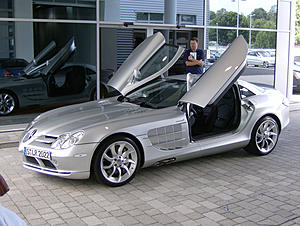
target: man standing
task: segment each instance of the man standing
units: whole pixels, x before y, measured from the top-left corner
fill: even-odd
[[[186,74],[188,74],[188,73],[201,75],[203,72],[203,68],[205,59],[203,50],[198,49],[198,42],[197,38],[192,38],[190,41],[190,49],[186,50],[184,57],[184,61],[186,66]]]
[[[203,50],[198,49],[198,42],[197,38],[192,38],[190,41],[190,49],[187,49],[184,56],[184,62],[186,66],[187,81],[188,89],[189,91],[189,89],[193,83],[194,83],[199,79],[203,72],[203,68],[205,59]]]

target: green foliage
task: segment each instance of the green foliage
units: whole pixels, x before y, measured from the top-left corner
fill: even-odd
[[[251,28],[261,28],[276,29],[276,14],[273,9],[273,11],[267,12],[262,8],[257,8],[251,13],[252,17],[252,23]],[[210,11],[210,25],[216,26],[237,27],[237,13],[231,11],[227,12],[226,9],[222,9],[218,10],[217,13]],[[276,42],[276,36],[274,32],[260,31],[252,31],[251,36],[251,43],[257,48],[275,48]],[[235,39],[237,31],[236,30],[218,29],[218,39],[219,45],[226,45],[230,43]],[[250,27],[250,16],[245,17],[242,13],[239,16],[239,27]],[[209,29],[209,40],[217,41],[217,29]],[[247,42],[249,42],[249,31],[240,30],[238,33],[243,35]],[[300,3],[300,0],[296,1]],[[299,36],[300,39],[300,33]]]
[[[254,48],[275,48],[276,46],[276,32],[258,31],[255,37]]]
[[[253,15],[253,19],[255,20],[259,19],[268,20],[268,15],[266,11],[262,8],[257,8],[253,10],[251,14]]]
[[[300,0],[297,0],[296,3],[296,29],[295,38],[295,42],[298,46],[300,43]]]

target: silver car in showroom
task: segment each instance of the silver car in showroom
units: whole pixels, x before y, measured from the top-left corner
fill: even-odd
[[[191,86],[185,75],[177,75],[172,67],[184,52],[184,48],[166,44],[164,36],[160,33],[156,33],[142,42],[131,54],[109,81],[109,85],[119,91],[121,95],[98,101],[94,101],[60,108],[41,114],[30,123],[24,132],[20,140],[19,151],[23,152],[23,164],[25,168],[49,175],[75,179],[87,179],[93,174],[97,182],[103,182],[111,186],[118,186],[126,184],[133,179],[138,169],[151,166],[157,166],[165,164],[218,153],[244,147],[249,152],[259,155],[266,155],[274,150],[281,130],[285,128],[289,122],[289,102],[280,92],[270,88],[261,88],[246,82],[237,80],[246,64],[247,44],[242,36],[238,37],[216,62]]]

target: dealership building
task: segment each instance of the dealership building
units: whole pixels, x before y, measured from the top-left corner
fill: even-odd
[[[23,59],[30,63],[47,46],[54,42],[53,51],[58,52],[69,40],[74,39],[76,49],[68,59],[68,64],[85,65],[96,74],[96,84],[95,97],[100,98],[103,87],[100,83],[107,73],[116,71],[137,45],[149,36],[159,31],[163,33],[168,44],[189,47],[189,39],[197,36],[200,48],[206,51],[206,70],[213,64],[236,37],[242,34],[249,45],[249,51],[267,53],[274,59],[273,63],[262,59],[260,64],[249,64],[243,74],[242,79],[258,84],[266,85],[277,89],[292,101],[299,99],[295,87],[293,76],[294,56],[293,52],[295,36],[295,13],[296,3],[292,0],[272,0],[266,1],[252,0],[111,0],[0,0],[0,58],[9,59]],[[47,61],[46,56],[40,62]]]

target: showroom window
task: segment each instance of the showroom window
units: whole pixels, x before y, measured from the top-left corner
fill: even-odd
[[[219,57],[235,38],[239,35],[243,35],[248,44],[249,52],[247,56],[247,67],[243,74],[242,79],[258,84],[274,87],[275,83],[276,41],[276,29],[277,7],[277,1],[273,0],[266,2],[256,0],[252,1],[246,0],[235,0],[227,1],[219,0],[209,1],[209,25],[214,27],[207,30],[208,34],[208,47],[211,51],[209,62],[211,64],[219,58]]]
[[[286,0],[282,1],[272,0],[267,1],[255,0],[178,0],[170,1],[166,7],[176,8],[174,24],[164,24],[164,5],[166,1],[162,0],[152,0],[148,1],[140,0],[34,0],[0,0],[0,57],[8,59],[12,62],[19,59],[29,63],[47,47],[52,50],[41,56],[39,62],[44,63],[53,58],[73,37],[76,48],[68,57],[66,64],[79,64],[85,67],[80,71],[85,73],[89,76],[96,75],[97,92],[101,97],[101,86],[103,79],[109,79],[112,73],[117,70],[134,48],[148,36],[158,31],[164,34],[168,43],[185,47],[189,47],[189,39],[195,36],[199,38],[199,47],[206,50],[210,50],[210,57],[207,61],[206,68],[214,63],[237,36],[242,34],[247,41],[250,51],[257,51],[256,59],[251,59],[249,54],[248,65],[242,77],[246,80],[257,84],[275,87],[281,90],[287,87],[287,78],[276,79],[275,74],[280,77],[286,73],[288,63],[284,62],[280,68],[274,66],[277,57],[283,62],[287,42],[286,36],[292,32],[288,29],[282,28],[276,22],[285,20],[277,17],[281,8],[287,13],[292,1]],[[63,75],[52,76],[60,89],[66,86],[62,83],[67,80],[69,69],[62,70],[68,65],[62,64],[53,71],[43,70],[48,73],[67,72]],[[2,69],[2,75],[10,76],[14,73],[24,74],[24,67],[18,66]],[[31,99],[36,97],[37,88],[27,88],[23,88],[32,91]],[[53,78],[45,82],[45,86],[53,84]],[[277,38],[283,36],[285,40],[277,44]],[[6,116],[6,123],[19,121],[15,119],[10,121]],[[74,97],[75,101],[82,101],[82,98]],[[280,52],[275,50],[284,44]],[[83,87],[82,83],[78,85],[78,90]],[[28,112],[21,109],[22,114]],[[61,95],[67,91],[60,91]],[[287,28],[286,22],[282,22]]]
[[[187,25],[196,25],[196,15],[184,15],[178,14],[177,17],[177,22],[178,24]]]
[[[146,23],[163,23],[163,13],[152,13],[138,12],[136,15],[136,20],[137,22]]]

